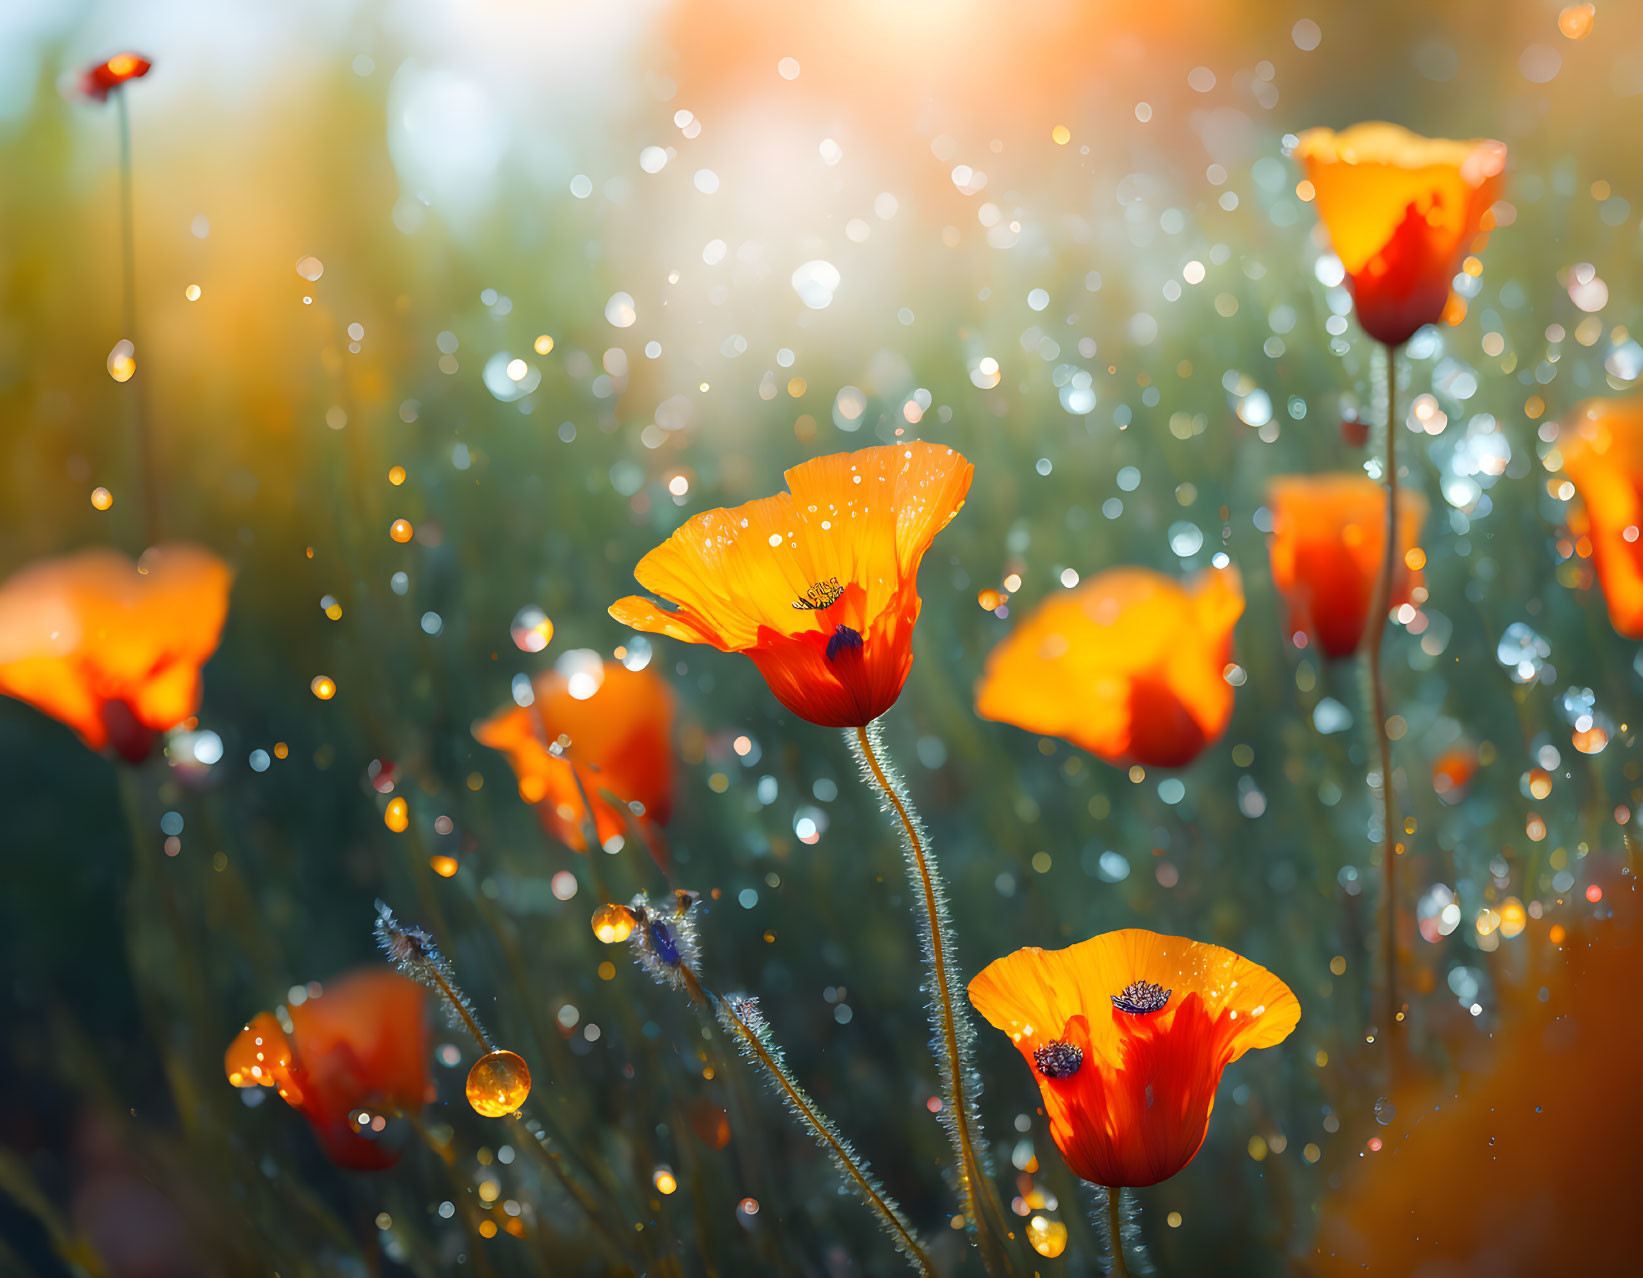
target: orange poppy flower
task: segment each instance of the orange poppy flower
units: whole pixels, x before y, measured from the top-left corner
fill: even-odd
[[[1240,577],[1234,568],[1207,572],[1186,588],[1170,577],[1142,569],[1124,568],[1103,572],[1075,590],[1055,593],[1039,605],[991,654],[976,694],[976,713],[987,719],[1012,724],[1027,731],[1061,737],[1116,765],[1182,767],[1223,734],[1231,715],[1234,693],[1223,674],[1230,656],[1232,631],[1245,606]]]
[[[1493,140],[1458,141],[1427,139],[1392,124],[1365,122],[1338,134],[1318,127],[1301,134],[1295,152],[1314,191],[1319,216],[1351,283],[1360,324],[1371,337],[1390,346],[1402,345],[1419,328],[1442,318],[1450,299],[1452,281],[1469,249],[1494,226],[1491,208],[1501,194],[1507,147]]]
[[[122,52],[84,71],[80,79],[81,92],[98,102],[105,101],[111,91],[117,89],[129,81],[146,75],[151,68],[151,62],[137,54],[129,52]]]
[[[1347,657],[1357,650],[1365,630],[1385,547],[1386,490],[1364,474],[1343,473],[1279,478],[1270,483],[1268,498],[1273,517],[1270,558],[1274,583],[1289,604],[1289,634],[1307,636],[1329,657]],[[1391,596],[1392,608],[1408,603],[1422,580],[1417,564],[1424,562],[1415,551],[1428,506],[1420,494],[1401,489],[1398,496],[1400,561]]]
[[[1102,934],[1063,950],[1021,949],[990,964],[968,985],[971,1002],[992,1025],[1008,1034],[1037,1077],[1053,1138],[1071,1169],[1083,1179],[1109,1187],[1144,1187],[1172,1177],[1190,1162],[1203,1143],[1222,1071],[1249,1050],[1277,1045],[1291,1033],[1300,1018],[1300,1006],[1288,987],[1270,972],[1228,950],[1182,938],[1129,929]]]
[[[1610,401],[1593,399],[1580,406],[1560,441],[1564,470],[1581,497],[1593,559],[1615,630],[1629,639],[1643,638],[1643,499],[1643,400]]]
[[[416,1113],[431,1096],[428,1060],[430,1044],[425,991],[415,982],[387,968],[360,968],[326,985],[322,992],[286,1009],[292,1029],[288,1035],[274,1013],[260,1012],[245,1026],[225,1054],[225,1073],[235,1087],[275,1087],[282,1099],[305,1115],[329,1158],[340,1165],[360,1169],[385,1168],[397,1161],[398,1151],[362,1135],[353,1118],[359,1111]]]
[[[627,833],[625,816],[600,793],[606,790],[624,802],[641,804],[644,812],[637,818],[658,863],[666,870],[666,854],[660,831],[671,816],[674,774],[672,736],[676,698],[667,682],[648,668],[632,671],[619,661],[603,661],[583,669],[546,671],[533,680],[534,702],[528,707],[514,705],[475,725],[472,733],[482,745],[504,752],[515,773],[521,798],[536,807],[543,826],[556,838],[578,852],[587,851],[585,793],[600,844]],[[570,742],[561,753],[552,748],[563,736]]]
[[[897,700],[912,662],[911,637],[921,604],[916,588],[918,565],[935,536],[962,507],[974,466],[950,448],[923,441],[815,458],[786,472],[789,493],[697,515],[641,560],[634,573],[642,586],[678,606],[670,613],[643,597],[629,596],[610,607],[611,616],[634,628],[750,656],[781,703],[795,715],[822,726],[861,728],[880,716]]]
[[[149,549],[136,564],[112,549],[91,549],[30,565],[0,586],[0,692],[27,702],[72,728],[87,746],[98,751],[111,745],[128,761],[139,762],[149,754],[156,733],[167,731],[196,712],[201,698],[201,668],[216,648],[226,615],[232,572],[216,555],[193,545],[173,544]]]

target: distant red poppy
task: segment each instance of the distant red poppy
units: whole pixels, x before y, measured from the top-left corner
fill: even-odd
[[[520,797],[536,807],[543,825],[556,838],[577,851],[586,851],[584,792],[592,813],[600,843],[629,832],[625,815],[602,796],[604,791],[644,808],[637,821],[646,834],[653,857],[666,869],[666,855],[660,832],[671,816],[674,776],[673,726],[676,699],[669,684],[651,669],[631,670],[620,662],[593,660],[590,669],[568,675],[556,669],[538,675],[533,684],[534,702],[528,707],[510,706],[474,726],[473,735],[481,744],[505,753],[517,777]],[[554,748],[563,736],[569,744],[562,752]]]
[[[1109,1187],[1143,1187],[1168,1179],[1188,1164],[1203,1144],[1222,1071],[1249,1050],[1273,1046],[1287,1038],[1300,1019],[1300,1005],[1286,985],[1266,969],[1220,947],[1136,929],[1106,933],[1062,950],[1021,949],[990,964],[969,985],[970,1001],[991,1024],[1008,1034],[1037,1078],[1053,1139],[1071,1169],[1084,1180]]]
[[[80,89],[84,95],[98,102],[105,101],[110,92],[119,88],[131,80],[145,76],[151,68],[151,61],[131,52],[122,52],[82,72],[80,79]]]
[[[1434,791],[1444,803],[1452,805],[1462,800],[1479,766],[1479,752],[1469,741],[1462,741],[1443,751],[1433,763],[1432,772]]]
[[[359,1112],[416,1114],[432,1095],[428,1064],[430,1041],[424,988],[386,968],[363,968],[328,983],[322,992],[286,1009],[293,1030],[288,1036],[273,1013],[259,1012],[243,1029],[225,1054],[225,1072],[232,1085],[274,1087],[285,1101],[305,1115],[330,1160],[355,1169],[378,1169],[393,1165],[399,1151],[362,1135],[354,1119]]]
[[[1317,127],[1301,134],[1295,151],[1314,190],[1317,211],[1351,283],[1359,323],[1373,339],[1399,347],[1423,325],[1440,321],[1450,303],[1452,282],[1469,250],[1493,227],[1492,207],[1501,194],[1507,147],[1493,140],[1455,141],[1425,138],[1390,123],[1363,123],[1339,133]]]
[[[1274,518],[1269,550],[1274,583],[1289,605],[1289,634],[1308,636],[1326,656],[1338,658],[1354,654],[1362,640],[1384,553],[1387,500],[1384,487],[1361,472],[1278,478],[1269,485],[1269,504]],[[1424,560],[1416,544],[1428,509],[1420,494],[1401,489],[1398,502],[1400,559],[1390,601],[1393,608],[1410,602],[1421,581],[1419,566]]]
[[[815,458],[786,472],[789,491],[729,509],[708,510],[692,518],[640,561],[634,574],[643,587],[679,606],[670,612],[637,595],[613,603],[610,615],[634,628],[750,656],[779,701],[793,713],[819,726],[865,727],[895,704],[912,664],[912,632],[922,604],[915,583],[920,562],[937,534],[962,507],[974,467],[950,447],[919,441]]]
[[[1233,627],[1245,608],[1240,579],[1234,568],[1208,571],[1189,586],[1148,570],[1125,568],[1100,573],[1074,590],[1053,592],[991,653],[975,695],[979,716],[1067,740],[1119,766],[1183,767],[1226,730],[1235,692],[1223,676],[1230,657]]]
[[[111,746],[128,761],[141,761],[151,750],[155,735],[174,727],[199,709],[202,666],[216,649],[227,610],[232,572],[215,554],[187,543],[150,548],[135,565],[116,550],[91,549],[29,565],[0,586],[0,692],[27,702],[72,728],[94,751]]]

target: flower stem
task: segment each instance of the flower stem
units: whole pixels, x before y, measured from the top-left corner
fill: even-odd
[[[1122,1189],[1118,1187],[1108,1187],[1106,1191],[1111,1262],[1109,1278],[1129,1278],[1127,1265],[1124,1256],[1122,1240],[1122,1212],[1121,1201]]]
[[[1391,1073],[1397,1076],[1401,1039],[1397,1031],[1402,1010],[1399,993],[1397,947],[1397,873],[1398,837],[1396,804],[1392,776],[1391,745],[1387,727],[1387,704],[1383,658],[1383,646],[1398,558],[1398,474],[1396,452],[1396,347],[1387,346],[1387,404],[1385,450],[1385,480],[1387,499],[1383,560],[1370,607],[1369,622],[1371,629],[1367,651],[1373,723],[1378,749],[1383,828],[1382,862],[1383,882],[1382,922],[1383,976],[1387,1013],[1383,1029],[1391,1054]]]
[[[755,999],[739,996],[722,997],[705,987],[689,963],[682,960],[676,965],[684,988],[693,1005],[705,1013],[716,1014],[720,1023],[737,1041],[744,1054],[762,1068],[795,1117],[805,1126],[862,1198],[877,1215],[905,1258],[927,1278],[935,1278],[936,1269],[898,1205],[880,1190],[869,1168],[852,1150],[789,1071],[778,1047],[774,1044]]]
[[[766,1043],[758,1028],[749,1024],[735,1000],[719,1000],[722,1019],[752,1059],[763,1068],[780,1095],[818,1143],[827,1150],[863,1199],[879,1217],[911,1264],[928,1278],[934,1278],[936,1270],[900,1209],[879,1190],[871,1175],[835,1132],[829,1120],[818,1111],[808,1095],[789,1074],[783,1061]]]
[[[123,338],[132,343],[134,361],[142,354],[137,350],[135,237],[131,130],[125,88],[113,89],[118,124],[121,204],[123,296],[122,306]],[[137,478],[142,508],[142,550],[156,543],[158,536],[159,502],[152,446],[148,425],[143,373],[139,367],[133,375],[134,445],[137,456]]]
[[[981,1130],[969,1084],[968,1023],[962,1021],[953,993],[954,967],[940,875],[906,799],[879,759],[882,744],[875,742],[876,731],[858,726],[850,740],[864,768],[901,824],[913,887],[920,897],[925,928],[925,955],[936,996],[931,1012],[938,1046],[936,1054],[943,1087],[944,1112],[957,1163],[964,1216],[989,1274],[1007,1273],[1010,1269],[995,1230],[995,1221],[1001,1214],[984,1172],[978,1148]]]

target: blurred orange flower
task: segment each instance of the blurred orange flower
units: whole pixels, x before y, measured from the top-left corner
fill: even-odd
[[[816,458],[787,471],[788,493],[697,515],[641,560],[634,574],[643,587],[679,606],[669,613],[643,597],[627,596],[610,607],[612,617],[637,629],[745,654],[754,661],[777,698],[792,713],[824,727],[862,727],[884,714],[900,695],[912,661],[912,632],[922,604],[916,589],[917,568],[935,536],[963,505],[974,467],[951,448],[920,441]]]
[[[517,777],[521,798],[536,806],[545,829],[575,851],[586,851],[584,791],[601,844],[628,831],[622,812],[600,794],[606,790],[624,802],[642,804],[644,812],[638,819],[658,863],[666,869],[666,854],[659,830],[671,816],[674,772],[672,737],[676,697],[667,682],[649,669],[631,670],[618,661],[593,662],[590,668],[566,674],[558,669],[539,674],[533,682],[534,702],[528,707],[514,705],[475,725],[472,733],[481,744],[505,753]],[[562,736],[570,742],[561,753],[553,748]]]
[[[1053,1138],[1071,1169],[1084,1180],[1110,1187],[1143,1187],[1165,1180],[1185,1167],[1202,1147],[1222,1070],[1249,1050],[1277,1045],[1291,1033],[1300,1018],[1300,1005],[1285,984],[1267,970],[1224,948],[1136,929],[1102,934],[1064,950],[1021,949],[992,963],[969,984],[970,1001],[989,1022],[1009,1035],[1037,1077]]]
[[[1306,634],[1328,657],[1345,657],[1356,651],[1364,633],[1385,547],[1386,491],[1378,482],[1360,473],[1282,477],[1271,482],[1268,498],[1273,518],[1270,559],[1274,583],[1289,604],[1289,634]],[[1401,489],[1398,497],[1400,560],[1390,599],[1392,608],[1411,602],[1413,590],[1421,584],[1418,552],[1412,560],[1428,505],[1420,494]]]
[[[226,615],[232,572],[216,555],[196,546],[178,543],[149,549],[136,564],[112,549],[91,549],[29,565],[0,586],[0,692],[27,702],[72,728],[90,749],[112,747],[133,763],[147,757],[155,734],[170,729],[196,712],[201,698],[201,668],[216,648]]]
[[[80,90],[88,97],[99,102],[105,101],[111,92],[131,80],[145,76],[151,68],[151,62],[137,54],[129,52],[122,52],[101,63],[86,69],[80,76]]]
[[[1479,752],[1471,742],[1463,740],[1443,751],[1433,763],[1432,772],[1434,791],[1445,804],[1454,805],[1462,800],[1480,764]]]
[[[353,1117],[363,1109],[372,1115],[415,1114],[432,1096],[428,1065],[430,1042],[424,989],[417,983],[387,968],[360,968],[326,985],[322,992],[286,1009],[292,1029],[288,1035],[274,1013],[260,1012],[244,1027],[225,1054],[225,1073],[235,1087],[269,1086],[308,1119],[328,1157],[341,1166],[376,1170],[396,1163],[399,1151],[361,1135]]]
[[[1422,326],[1442,319],[1450,299],[1451,283],[1469,249],[1494,226],[1491,209],[1501,192],[1506,159],[1505,144],[1490,140],[1457,141],[1428,139],[1387,123],[1363,123],[1339,133],[1316,127],[1301,134],[1295,152],[1315,193],[1318,214],[1350,280],[1360,324],[1369,335],[1388,346],[1400,346]]]
[[[1322,1202],[1310,1272],[1324,1278],[1481,1274],[1629,1274],[1637,1271],[1634,1180],[1635,1152],[1643,1142],[1643,1093],[1637,1085],[1638,1062],[1643,1059],[1643,990],[1636,876],[1629,874],[1610,884],[1598,917],[1571,923],[1561,946],[1546,942],[1565,933],[1563,925],[1530,923],[1516,980],[1503,969],[1500,1027],[1488,1036],[1477,1035],[1472,1017],[1458,1046],[1465,1061],[1456,1077],[1441,1083],[1420,1083],[1393,1097],[1397,1117],[1377,1153],[1342,1159],[1339,1188]]]
[[[1592,548],[1592,555],[1614,628],[1628,639],[1643,639],[1643,542],[1639,542],[1643,521],[1643,400],[1589,400],[1577,409],[1572,426],[1559,438],[1564,470],[1580,495]]]
[[[1151,571],[1123,567],[1102,573],[1075,590],[1055,593],[1039,605],[991,654],[975,696],[979,716],[1068,740],[1113,764],[1183,767],[1225,731],[1235,695],[1224,677],[1235,624],[1244,610],[1240,575],[1232,567],[1203,574],[1189,587]]]

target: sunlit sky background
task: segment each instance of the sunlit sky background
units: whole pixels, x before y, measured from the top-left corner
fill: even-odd
[[[528,416],[573,386],[596,397],[662,461],[710,422],[719,442],[746,440],[770,404],[826,392],[838,443],[862,425],[849,411],[866,397],[915,426],[924,411],[1003,417],[1006,399],[940,404],[928,388],[954,380],[1123,426],[1135,415],[1286,402],[1271,362],[1303,344],[1348,359],[1346,384],[1316,360],[1297,370],[1342,387],[1345,412],[1367,385],[1345,294],[1285,152],[1285,138],[1306,126],[1385,117],[1435,135],[1501,137],[1512,150],[1508,202],[1534,212],[1534,235],[1489,256],[1482,280],[1489,327],[1514,344],[1539,340],[1547,321],[1578,322],[1565,277],[1584,261],[1621,297],[1637,256],[1626,113],[1643,89],[1643,13],[1602,5],[1594,38],[1570,41],[1544,0],[1329,7],[1293,0],[1216,3],[842,3],[815,10],[734,0],[612,5],[513,2],[68,4],[21,0],[0,11],[0,145],[50,154],[51,182],[12,193],[34,221],[11,235],[16,256],[40,260],[40,306],[19,338],[18,364],[45,384],[101,365],[119,334],[115,275],[113,113],[54,91],[77,68],[127,46],[156,60],[132,94],[145,365],[187,439],[193,412],[285,432],[334,408],[282,394],[328,341],[379,383],[352,392],[391,406],[416,388],[386,383],[390,364],[443,361]],[[1567,386],[1603,389],[1600,365],[1565,364]],[[312,255],[327,273],[312,291],[291,265]],[[1190,365],[1168,398],[1139,388]],[[553,363],[532,354],[541,333],[560,343]],[[1270,340],[1251,341],[1251,307],[1264,314]]]

